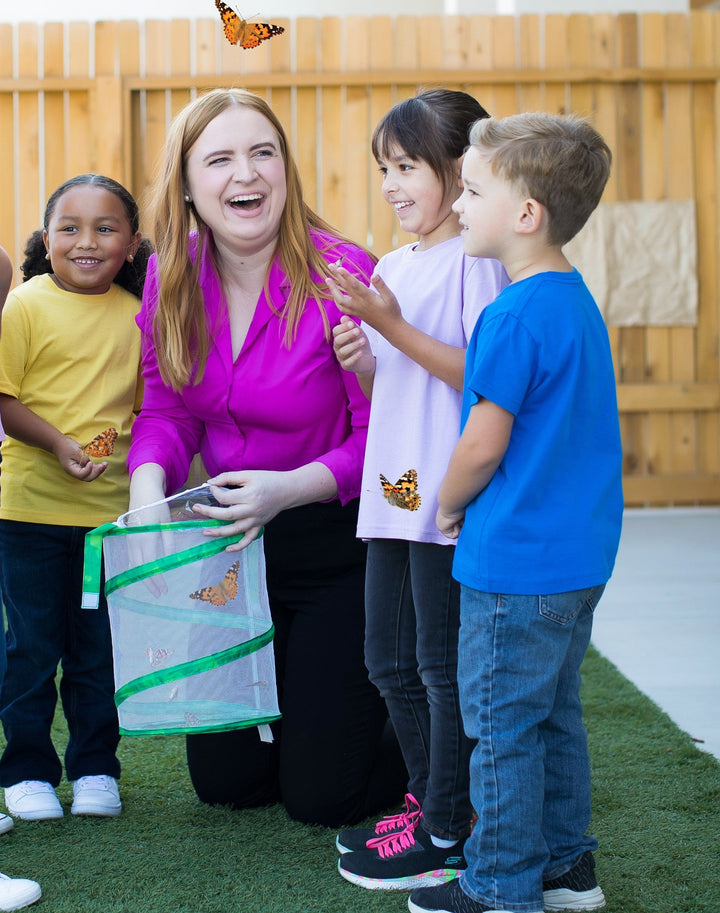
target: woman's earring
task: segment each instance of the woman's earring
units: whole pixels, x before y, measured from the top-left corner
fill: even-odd
[[[189,203],[193,200],[192,199],[190,195],[186,193],[184,196],[184,198],[185,202]]]
[[[134,259],[134,257],[132,254],[128,254],[127,259],[128,262],[132,263]]]
[[[51,258],[49,251],[47,253],[46,251],[45,259],[49,261]]]

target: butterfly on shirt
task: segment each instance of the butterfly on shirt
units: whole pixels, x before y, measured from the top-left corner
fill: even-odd
[[[393,506],[412,511],[417,510],[421,504],[421,497],[417,490],[417,473],[416,469],[410,469],[401,476],[394,485],[382,474],[379,476],[383,494],[388,503]]]
[[[283,33],[286,30],[282,27],[267,23],[257,22],[249,22],[243,19],[222,0],[215,0],[215,4],[220,14],[223,24],[225,37],[233,45],[238,45],[245,49],[251,49],[259,46],[261,42]]]
[[[238,577],[240,565],[239,559],[228,569],[223,578],[217,585],[204,587],[190,594],[189,598],[206,602],[214,606],[222,606],[236,598],[238,591]]]
[[[82,447],[82,452],[92,459],[96,458],[101,459],[111,455],[114,451],[114,444],[118,436],[118,433],[115,428],[111,427],[105,430],[92,439],[89,443]]]

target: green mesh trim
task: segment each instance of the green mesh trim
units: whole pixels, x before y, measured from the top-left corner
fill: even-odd
[[[219,667],[256,651],[272,641],[275,626],[271,625],[267,631],[243,643],[216,653],[175,665],[166,669],[146,674],[126,683],[117,690],[115,696],[115,703],[117,707],[130,697],[142,691],[183,678]]]
[[[281,718],[280,714],[267,716],[259,716],[250,720],[244,718],[222,724],[217,723],[206,726],[198,725],[194,726],[172,727],[155,729],[129,730],[120,725],[119,731],[122,736],[140,736],[187,734],[199,734],[213,732],[221,732],[254,727],[273,722]]]

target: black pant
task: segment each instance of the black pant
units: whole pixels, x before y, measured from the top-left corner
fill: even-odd
[[[397,802],[406,790],[407,774],[394,734],[389,726],[384,701],[369,680],[364,661],[364,587],[366,546],[356,538],[357,501],[343,508],[337,501],[307,505],[280,513],[265,529],[265,547],[269,600],[275,628],[275,652],[281,721],[273,725],[274,743],[261,743],[257,729],[187,736],[187,755],[191,779],[201,801],[244,809],[283,801],[290,816],[300,821],[335,827],[354,823]]]

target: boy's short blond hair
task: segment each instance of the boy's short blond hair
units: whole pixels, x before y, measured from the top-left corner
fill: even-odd
[[[602,137],[585,119],[572,115],[553,115],[545,113],[524,113],[499,119],[493,117],[475,122],[470,133],[470,143],[490,162],[493,172],[511,183],[522,193],[538,201],[546,210],[549,216],[548,239],[550,244],[560,246],[570,241],[581,229],[599,202],[610,173],[612,154]]]

